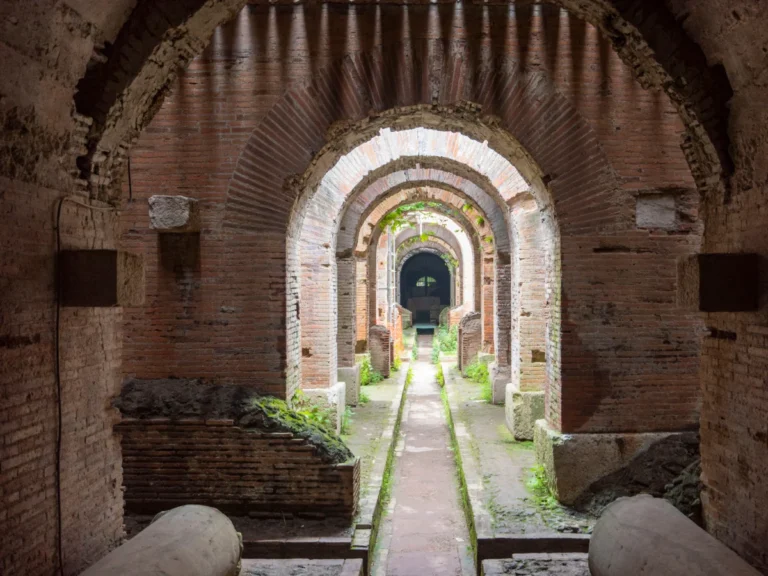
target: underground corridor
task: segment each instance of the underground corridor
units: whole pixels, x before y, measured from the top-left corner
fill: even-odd
[[[145,0],[0,2],[0,47],[6,70],[0,86],[0,572],[10,576],[429,576],[768,575],[768,322],[766,294],[768,159],[768,10],[751,2],[576,0],[486,2],[191,0],[161,3]]]

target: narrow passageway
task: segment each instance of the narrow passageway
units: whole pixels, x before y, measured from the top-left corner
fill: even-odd
[[[388,552],[380,557],[387,567],[378,566],[375,573],[390,576],[469,575],[474,573],[469,534],[459,498],[455,463],[451,446],[450,435],[436,378],[437,368],[430,361],[432,335],[421,335],[419,339],[419,356],[417,361],[412,362],[413,376],[409,389],[401,427],[402,448],[395,463],[391,515],[387,522],[391,529],[391,539],[387,538]]]

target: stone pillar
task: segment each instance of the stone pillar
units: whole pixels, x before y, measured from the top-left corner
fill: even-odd
[[[385,326],[379,325],[370,326],[369,333],[369,346],[372,368],[380,373],[386,378],[390,376],[391,358],[391,339],[389,330]]]

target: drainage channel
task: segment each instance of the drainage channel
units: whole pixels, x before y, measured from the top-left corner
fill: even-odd
[[[418,334],[419,354],[417,361],[411,362],[412,379],[408,387],[392,475],[391,499],[381,521],[372,571],[373,576],[415,576],[445,575],[468,576],[476,574],[470,535],[460,498],[456,464],[451,446],[451,438],[437,377],[437,367],[430,362],[432,335]]]

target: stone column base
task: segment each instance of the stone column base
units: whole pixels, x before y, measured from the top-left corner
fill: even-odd
[[[545,393],[541,391],[519,391],[514,384],[506,384],[505,407],[506,425],[516,440],[533,440],[536,421],[544,418],[545,402]]]
[[[339,367],[337,371],[337,381],[345,383],[345,396],[346,404],[354,406],[358,405],[360,394],[360,365],[358,364],[352,367]]]
[[[505,400],[506,388],[511,379],[511,366],[500,366],[495,362],[494,362],[489,365],[489,375],[491,380],[492,390],[492,400],[493,404],[503,405]]]
[[[648,456],[652,447],[663,440],[677,440],[681,443],[690,442],[689,436],[696,436],[691,432],[628,433],[593,433],[563,434],[550,429],[546,421],[542,419],[535,422],[534,441],[537,464],[543,466],[550,489],[555,497],[563,504],[572,505],[597,481],[628,466],[639,455]]]
[[[327,388],[307,389],[303,390],[304,394],[315,402],[329,406],[334,411],[335,417],[335,430],[338,435],[341,431],[342,420],[345,409],[345,400],[346,384],[343,382],[337,382],[334,386]]]

